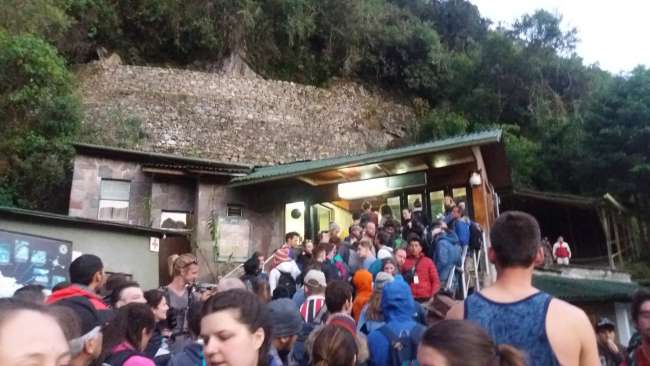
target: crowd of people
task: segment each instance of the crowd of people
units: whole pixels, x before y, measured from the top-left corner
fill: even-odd
[[[304,241],[295,233],[287,233],[284,244],[271,255],[268,268],[262,255],[255,253],[244,264],[244,276],[223,278],[214,286],[199,283],[199,262],[191,253],[169,257],[170,284],[144,292],[138,283],[116,274],[107,279],[101,258],[85,253],[70,264],[70,283],[58,284],[47,298],[38,286],[25,286],[10,299],[0,299],[0,365],[42,365],[179,366],[192,365],[271,366],[292,365],[344,366],[365,365],[481,366],[564,365],[650,365],[650,293],[638,292],[631,312],[639,333],[629,352],[613,341],[610,321],[598,322],[597,335],[583,311],[532,287],[533,268],[545,260],[539,226],[532,216],[519,212],[504,212],[491,227],[489,257],[499,273],[495,284],[456,302],[445,281],[458,264],[465,247],[471,246],[476,229],[459,206],[453,206],[442,220],[430,223],[421,210],[405,210],[399,222],[383,209],[381,219],[366,203],[346,237],[341,239],[341,228],[333,222],[328,231],[320,233],[314,242]]]

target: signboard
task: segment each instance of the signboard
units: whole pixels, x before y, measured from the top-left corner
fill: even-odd
[[[217,244],[218,253],[215,257],[216,261],[238,260],[246,260],[250,254],[250,224],[248,220],[242,218],[226,217],[218,217]]]
[[[16,284],[40,284],[48,289],[61,282],[68,281],[68,269],[72,259],[72,243],[68,241],[9,231],[0,230],[0,272],[5,279],[14,278]]]

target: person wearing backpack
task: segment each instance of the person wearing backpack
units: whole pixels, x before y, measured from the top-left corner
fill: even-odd
[[[104,332],[104,341],[103,350],[107,353],[103,363],[112,366],[155,366],[154,361],[145,355],[144,351],[153,333],[155,325],[155,320],[154,313],[147,304],[136,303],[132,303],[124,306],[119,309],[116,317],[107,327]]]
[[[378,329],[371,332],[367,339],[370,353],[370,366],[402,366],[415,364],[417,356],[417,345],[425,329],[423,325],[416,322],[412,317],[415,310],[414,300],[408,285],[403,280],[395,280],[386,284],[382,292],[381,306],[386,324]]]
[[[278,287],[282,287],[288,294],[290,299],[296,293],[296,279],[302,273],[295,261],[291,259],[285,251],[279,250],[274,255],[275,259],[280,263],[272,269],[269,275],[269,282],[270,292],[273,294]]]

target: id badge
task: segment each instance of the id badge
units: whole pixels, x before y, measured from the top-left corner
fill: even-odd
[[[414,284],[417,284],[415,285],[419,284],[419,279],[418,275],[415,275],[413,279]]]

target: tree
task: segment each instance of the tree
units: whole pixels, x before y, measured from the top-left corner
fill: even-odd
[[[43,41],[31,35],[12,35],[0,30],[0,122],[0,133],[3,137],[0,141],[0,197],[4,200],[3,204],[10,204],[28,208],[63,211],[67,206],[67,196],[60,193],[69,190],[70,165],[73,152],[68,142],[77,132],[80,118],[78,102],[73,92],[72,77],[63,60],[54,48]]]

